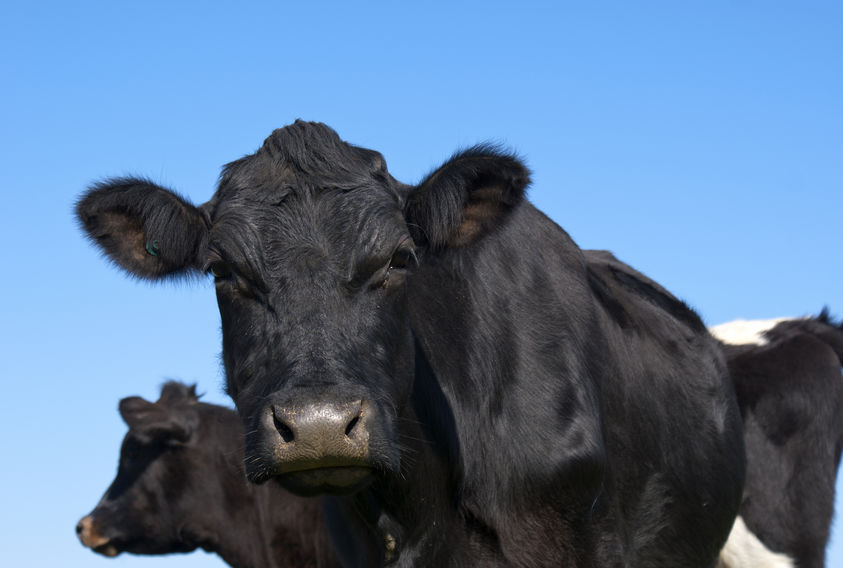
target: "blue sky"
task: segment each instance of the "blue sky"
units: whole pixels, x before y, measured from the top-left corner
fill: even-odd
[[[114,474],[123,425],[115,409],[119,398],[137,393],[153,400],[167,377],[197,382],[207,401],[229,404],[221,389],[219,321],[211,284],[203,281],[158,286],[131,280],[103,261],[80,235],[71,214],[74,199],[91,182],[106,175],[139,174],[173,187],[197,203],[209,199],[222,164],[255,150],[272,130],[300,117],[331,124],[345,140],[382,151],[394,176],[413,183],[459,148],[490,139],[518,150],[535,173],[530,198],[586,248],[608,248],[696,307],[710,325],[734,319],[810,315],[826,305],[843,317],[843,224],[843,9],[839,3],[739,2],[501,3],[487,2],[366,3],[330,2],[219,3],[209,2],[43,2],[5,6],[0,26],[0,172],[6,215],[0,229],[4,258],[0,372],[6,397],[0,417],[0,503],[0,543],[8,566],[222,566],[222,561],[203,553],[165,559],[97,557],[76,542],[74,523],[94,506]],[[837,524],[828,566],[843,566],[843,533]]]

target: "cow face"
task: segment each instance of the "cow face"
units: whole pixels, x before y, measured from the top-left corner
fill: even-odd
[[[379,153],[346,144],[325,125],[300,122],[274,132],[257,152],[225,167],[216,195],[197,209],[171,192],[142,180],[120,179],[99,184],[81,199],[76,209],[83,227],[112,260],[134,275],[154,279],[200,270],[213,274],[222,322],[223,353],[228,389],[244,422],[247,435],[246,462],[249,478],[256,483],[274,477],[292,491],[303,494],[351,492],[359,488],[376,473],[397,473],[400,462],[400,425],[413,387],[415,346],[406,294],[416,271],[424,270],[424,263],[451,249],[469,246],[499,225],[522,199],[529,172],[517,159],[489,147],[477,147],[455,156],[414,188],[400,183],[389,174]]]
[[[190,448],[199,419],[196,410],[190,407],[196,403],[194,391],[182,385],[168,385],[156,404],[137,397],[125,398],[120,403],[120,412],[130,429],[123,441],[117,475],[95,509],[77,524],[78,536],[84,545],[103,555],[115,556],[124,551],[139,554],[160,554],[174,552],[188,552],[196,548],[197,544],[189,542],[185,528],[202,500],[203,482],[190,473],[196,469],[196,451]]]

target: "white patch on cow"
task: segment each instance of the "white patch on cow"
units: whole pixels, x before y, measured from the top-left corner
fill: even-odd
[[[743,320],[741,319],[717,325],[709,328],[710,333],[716,338],[725,343],[735,345],[752,344],[760,346],[766,345],[769,341],[764,337],[764,333],[783,321],[787,321],[794,318],[777,318],[765,320]]]
[[[740,515],[736,519],[727,541],[720,554],[717,568],[795,568],[794,561],[787,555],[770,551],[746,526]]]

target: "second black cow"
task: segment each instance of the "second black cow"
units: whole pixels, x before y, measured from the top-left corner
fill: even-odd
[[[458,153],[415,186],[400,184],[388,172],[381,154],[345,143],[328,126],[300,121],[272,133],[257,152],[227,165],[213,199],[198,208],[170,191],[140,178],[111,179],[96,185],[76,205],[85,232],[117,264],[137,277],[157,279],[206,271],[214,275],[221,318],[227,387],[245,424],[248,475],[255,483],[274,479],[299,494],[334,494],[329,520],[334,541],[346,565],[447,566],[714,567],[740,503],[745,468],[740,417],[721,352],[695,313],[648,281],[588,263],[567,233],[523,199],[530,175],[518,157],[485,145]]]
[[[82,543],[97,553],[112,557],[122,553],[153,555],[190,552],[199,548],[216,553],[233,568],[337,568],[339,564],[328,539],[318,500],[297,497],[276,486],[254,486],[247,482],[242,461],[243,433],[236,414],[229,409],[199,401],[194,388],[174,381],[163,385],[159,400],[154,403],[138,397],[127,397],[120,402],[119,411],[130,429],[123,441],[117,475],[95,508],[77,524],[77,533]]]

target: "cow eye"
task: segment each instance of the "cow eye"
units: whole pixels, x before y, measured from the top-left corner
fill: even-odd
[[[390,262],[389,269],[406,269],[409,265],[411,260],[414,258],[412,250],[408,249],[401,249],[394,253]]]
[[[208,270],[214,277],[216,279],[224,279],[228,278],[232,275],[232,271],[229,265],[223,261],[215,261],[210,264]]]
[[[415,261],[415,258],[413,250],[408,248],[401,248],[395,252],[391,258],[389,265],[384,275],[380,285],[385,288],[390,281],[390,279],[396,271],[403,272],[408,268],[411,262]]]

